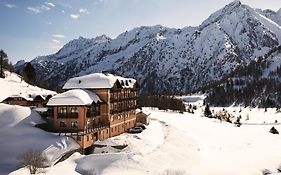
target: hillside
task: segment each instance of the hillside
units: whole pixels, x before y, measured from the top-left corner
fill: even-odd
[[[18,168],[19,164],[16,158],[18,155],[30,149],[38,150],[42,151],[47,154],[48,162],[51,165],[67,151],[75,149],[79,147],[76,142],[71,139],[67,137],[62,137],[51,134],[44,131],[35,127],[35,125],[40,123],[44,123],[39,114],[28,107],[14,106],[7,105],[0,103],[0,148],[1,146],[0,155],[0,175],[8,173]],[[19,75],[5,71],[6,79],[0,78],[0,102],[6,98],[11,95],[17,95],[28,98],[29,96],[34,94],[39,95],[45,96],[51,94],[56,94],[56,92],[51,91],[40,88],[29,84],[24,81]]]
[[[225,106],[233,104],[238,105],[266,107],[281,107],[281,46],[275,48],[268,53],[264,57],[259,57],[251,62],[247,65],[239,68],[234,72],[225,78],[224,80],[214,84],[213,86],[207,88],[208,96],[206,100],[213,105],[220,106]]]
[[[141,86],[141,94],[167,91],[175,93],[186,93],[220,79],[234,70],[239,66],[245,65],[253,60],[258,56],[262,56],[270,50],[280,44],[281,40],[281,30],[279,21],[272,22],[278,19],[275,15],[267,15],[270,19],[264,16],[264,11],[254,9],[238,1],[234,1],[223,8],[214,13],[199,26],[195,27],[187,27],[180,29],[168,28],[160,25],[149,27],[138,27],[132,30],[127,31],[112,39],[104,35],[91,39],[87,39],[82,37],[72,40],[56,53],[51,55],[44,56],[40,56],[31,61],[36,70],[38,80],[48,80],[49,84],[52,88],[60,87],[71,77],[88,74],[94,72],[109,71],[127,77],[133,77],[137,79]],[[24,64],[22,61],[15,65],[16,69],[19,70],[23,68]]]
[[[29,98],[30,95],[34,95],[34,94],[43,96],[52,95],[56,94],[56,92],[40,88],[36,86],[31,85],[25,82],[22,77],[15,73],[10,72],[6,71],[5,74],[6,77],[3,79],[4,78],[0,78],[0,90],[1,88],[0,97],[0,102],[1,102],[8,97],[14,95],[23,96],[21,97]]]

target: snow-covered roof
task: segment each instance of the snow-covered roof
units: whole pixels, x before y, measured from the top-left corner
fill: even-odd
[[[21,95],[23,94],[13,94],[15,95],[11,95],[7,97],[7,98],[2,101],[4,101],[10,98],[22,98],[28,101],[34,101],[35,99],[35,98],[39,97],[43,99],[43,101],[44,99],[45,101],[48,96],[49,95],[53,96],[55,94],[50,94],[46,95],[48,94],[43,95],[29,94]]]
[[[7,98],[2,101],[4,101],[10,98],[22,98],[28,101],[33,101],[34,99],[34,98],[22,95],[20,95],[14,94],[16,95],[11,95],[7,97]]]
[[[82,89],[73,89],[75,90],[70,90],[66,92],[59,94],[49,99],[47,106],[67,105],[91,105],[94,101],[95,103],[99,102],[102,102],[98,96],[94,93],[88,90]]]
[[[123,88],[133,88],[136,82],[136,80],[132,78],[126,78],[109,74],[97,73],[93,73],[88,75],[72,78],[67,81],[63,87],[63,89],[71,89],[82,88],[89,89],[108,88],[112,88],[114,84],[118,81]]]

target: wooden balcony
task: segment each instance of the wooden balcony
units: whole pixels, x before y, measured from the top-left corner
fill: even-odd
[[[58,113],[57,117],[58,115],[58,118],[78,118],[78,113]]]
[[[110,114],[115,114],[124,112],[136,109],[136,106],[131,106],[133,107],[129,107],[119,108],[121,109],[110,110]]]
[[[112,103],[113,102],[121,102],[127,100],[137,100],[137,96],[129,96],[129,97],[115,98],[110,98],[110,102]]]
[[[121,92],[121,89],[110,89],[110,90],[111,93],[118,92],[116,93]]]
[[[100,116],[100,112],[98,111],[90,111],[92,112],[87,112],[86,117],[89,118]]]
[[[103,129],[108,128],[109,128],[109,123],[102,123],[93,125],[89,128],[88,128],[83,132],[87,133],[96,132]]]

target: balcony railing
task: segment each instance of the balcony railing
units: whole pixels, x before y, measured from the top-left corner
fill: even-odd
[[[58,113],[58,118],[78,118],[78,113]]]
[[[119,113],[122,111],[118,109],[114,110],[110,110],[110,114],[114,114]]]
[[[121,92],[121,89],[110,89],[110,92],[113,92],[111,93],[116,92]]]
[[[100,115],[100,112],[98,111],[94,111],[90,112],[87,112],[87,116],[86,114],[87,118],[95,117]]]
[[[106,128],[109,128],[109,123],[99,123],[101,124],[96,124],[91,126],[91,127],[86,129],[85,132],[87,133],[91,132],[95,132]]]
[[[110,110],[110,114],[114,114],[123,112],[132,110],[136,109],[136,106],[131,106],[133,107],[127,107],[113,110]]]
[[[132,97],[128,96],[130,97],[125,97],[124,100],[136,100],[137,98],[137,96],[130,96]]]
[[[118,102],[126,100],[137,100],[137,98],[138,97],[134,96],[129,97],[131,96],[127,97],[117,98],[112,98],[111,97],[110,102]]]

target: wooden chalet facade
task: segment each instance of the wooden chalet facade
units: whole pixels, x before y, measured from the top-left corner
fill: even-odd
[[[53,107],[53,131],[55,132],[64,133],[74,138],[83,149],[90,147],[98,140],[102,140],[124,133],[129,129],[135,127],[136,123],[136,104],[138,83],[133,79],[127,79],[109,74],[95,73],[89,75],[73,78],[66,82],[63,88],[66,92],[62,93],[64,94],[75,90],[86,91],[91,96],[95,95],[99,98],[98,102],[84,105],[73,103],[70,105],[63,105],[63,102],[59,105],[52,105],[50,103],[46,104]],[[49,102],[56,98],[56,97],[51,98]]]
[[[33,107],[31,106],[38,107],[45,107],[48,101],[53,95],[41,96],[43,95],[29,95],[26,97],[27,96],[13,95],[6,98],[6,99],[1,102],[12,105],[28,106]]]

